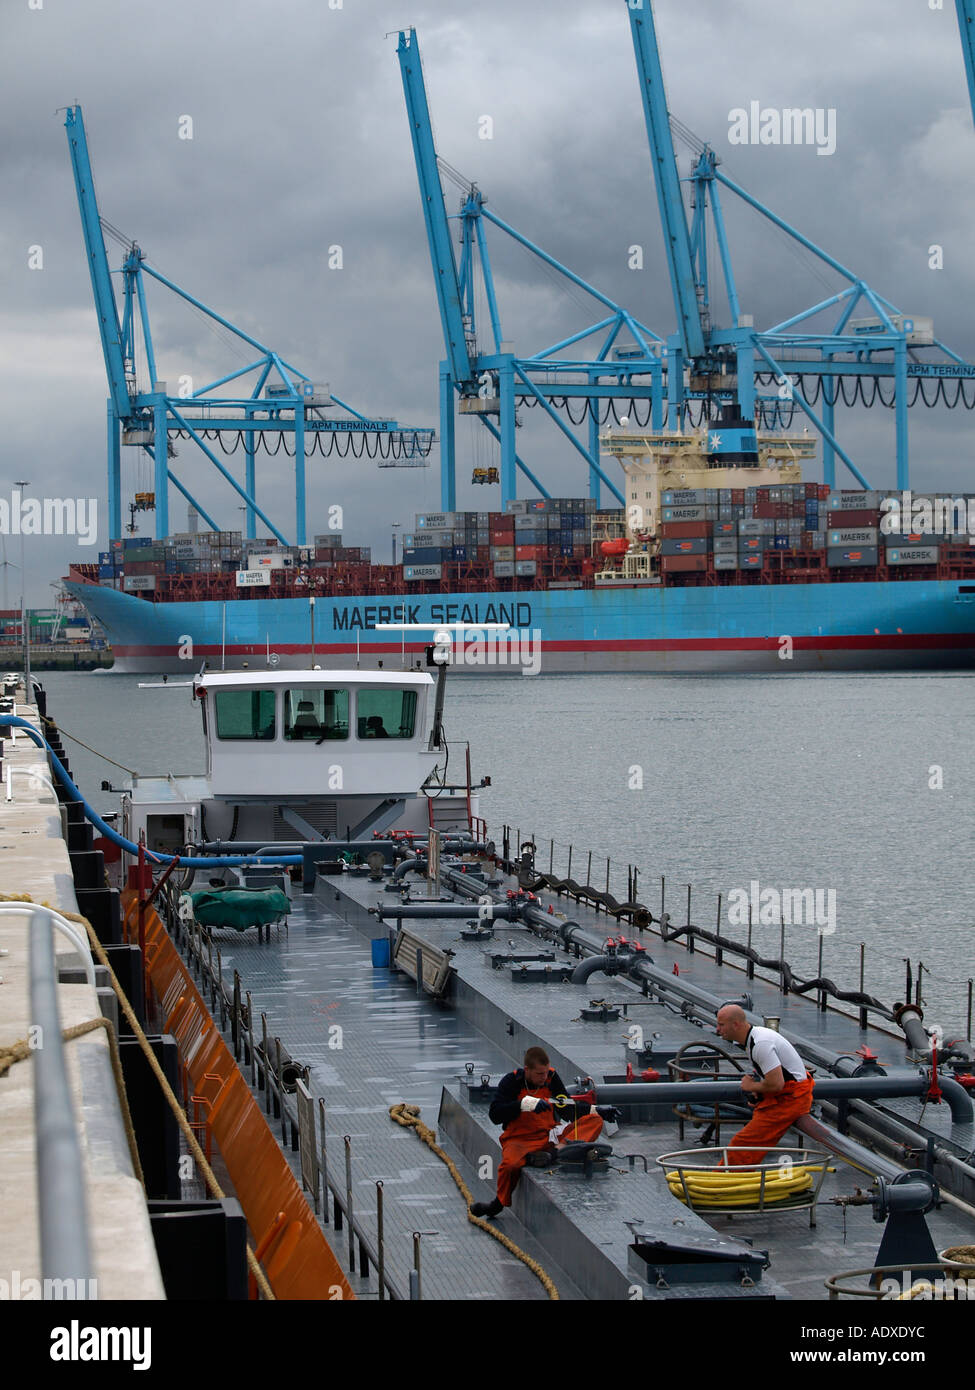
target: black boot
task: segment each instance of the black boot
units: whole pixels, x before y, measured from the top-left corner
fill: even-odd
[[[470,1209],[472,1215],[483,1218],[486,1217],[491,1218],[497,1216],[503,1209],[502,1203],[496,1198],[488,1203],[482,1202],[473,1203]]]

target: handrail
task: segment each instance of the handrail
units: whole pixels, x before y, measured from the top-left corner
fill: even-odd
[[[50,923],[65,935],[81,956],[87,979],[92,988],[96,988],[96,982],[94,964],[91,948],[86,936],[80,931],[77,925],[67,920],[56,911],[42,904],[12,901],[0,901],[0,914],[5,915],[26,914],[30,916],[40,914],[47,917]],[[34,936],[44,934],[31,932],[32,941]]]
[[[46,772],[39,766],[27,768],[14,767],[8,764],[5,769],[6,795],[6,801],[9,802],[13,800],[12,778],[15,773],[27,776],[45,782],[57,801],[57,793],[52,781]]]
[[[30,1000],[32,1021],[41,1031],[42,1046],[33,1051],[35,1136],[42,1270],[46,1298],[50,1281],[91,1280],[93,1273],[83,1175],[83,1163],[67,1074],[58,1005],[55,956],[51,931],[32,931],[30,937]],[[57,926],[64,922],[55,912],[35,904],[3,905],[0,910],[46,914]]]

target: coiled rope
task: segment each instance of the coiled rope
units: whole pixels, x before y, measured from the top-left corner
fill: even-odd
[[[165,1096],[207,1187],[213,1197],[219,1200],[226,1197],[192,1130],[178,1099],[173,1091],[117,978],[101,943],[87,917],[57,908],[51,908],[67,920],[83,926],[87,931],[92,949],[107,972],[121,1008]],[[275,1295],[253,1251],[247,1246],[247,1256],[249,1268],[265,1299],[274,1300]],[[136,1143],[119,1062],[116,1080],[123,1109],[131,1151]],[[89,1031],[104,1025],[112,1042],[113,1060],[116,1052],[114,1032],[106,1019],[100,1019],[66,1030],[64,1036],[80,1036],[80,1031]],[[32,903],[34,899],[24,894],[2,894],[0,901]],[[12,1051],[30,1050],[24,1040],[13,1045]],[[133,1162],[141,1183],[143,1179],[136,1152]],[[23,1060],[19,1054],[11,1060]],[[38,905],[50,907],[46,902]]]
[[[484,1219],[474,1216],[470,1209],[473,1197],[455,1163],[437,1143],[435,1133],[419,1119],[420,1107],[404,1103],[400,1103],[389,1108],[390,1118],[403,1127],[412,1128],[417,1135],[446,1165],[467,1206],[468,1221],[486,1232],[531,1270],[543,1285],[551,1301],[559,1301],[559,1295],[556,1285],[540,1264],[519,1247],[507,1236]]]

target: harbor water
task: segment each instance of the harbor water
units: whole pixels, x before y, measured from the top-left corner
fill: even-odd
[[[971,716],[971,677],[951,674],[748,677],[544,676],[488,677],[449,681],[444,726],[450,749],[449,781],[463,781],[465,742],[470,741],[474,776],[493,779],[480,804],[491,834],[499,841],[503,822],[535,841],[538,867],[565,875],[572,845],[572,877],[604,888],[609,856],[611,892],[624,899],[628,864],[639,869],[638,897],[657,913],[664,876],[667,911],[683,923],[691,884],[691,921],[714,930],[719,892],[723,898],[722,932],[741,941],[747,937],[747,902],[753,905],[753,944],[767,957],[778,957],[781,931],[775,893],[804,892],[806,913],[785,927],[786,956],[801,979],[813,976],[822,943],[824,972],[843,989],[857,989],[864,944],[866,990],[888,1003],[904,998],[906,961],[923,962],[924,1020],[956,1036],[966,1029],[967,981],[975,972],[975,891],[969,871],[975,827],[975,724]],[[160,678],[80,673],[44,673],[50,711],[64,730],[140,774],[201,772],[205,754],[199,712],[186,685],[139,689],[139,683]],[[72,770],[85,795],[102,811],[116,809],[119,796],[99,789],[102,779],[123,787],[126,774],[65,738]]]

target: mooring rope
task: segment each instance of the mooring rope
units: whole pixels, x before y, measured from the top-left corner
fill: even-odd
[[[437,1143],[435,1133],[419,1119],[420,1107],[403,1103],[389,1107],[390,1118],[403,1127],[412,1128],[417,1135],[446,1165],[456,1185],[465,1199],[468,1221],[486,1232],[531,1270],[543,1285],[551,1301],[559,1301],[559,1294],[555,1283],[540,1264],[519,1247],[507,1236],[484,1219],[474,1216],[470,1209],[473,1197],[455,1163]]]
[[[92,747],[76,736],[72,735],[59,726],[54,720],[44,716],[40,716],[42,723],[52,728],[59,733],[73,741],[103,760],[134,776],[139,775],[136,771],[114,760]]]

